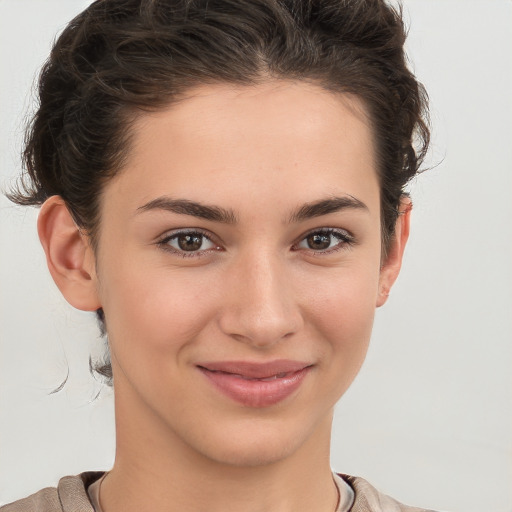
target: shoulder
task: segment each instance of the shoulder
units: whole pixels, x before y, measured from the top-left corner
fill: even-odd
[[[390,497],[381,493],[368,482],[362,478],[340,474],[341,477],[351,486],[354,491],[354,502],[350,512],[435,512],[426,509],[407,506],[402,504]]]
[[[100,478],[103,473],[99,472],[88,472],[75,476],[67,476],[60,479],[57,487],[51,487],[43,489],[27,497],[4,506],[0,507],[0,512],[94,512],[87,493],[86,489],[91,483]]]

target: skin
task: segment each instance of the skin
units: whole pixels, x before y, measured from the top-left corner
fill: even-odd
[[[311,84],[273,81],[253,87],[218,84],[195,89],[185,99],[163,111],[138,118],[126,167],[103,189],[98,249],[95,255],[87,238],[77,230],[61,198],[54,196],[42,206],[38,230],[53,277],[69,303],[82,310],[105,310],[113,365],[116,402],[117,453],[115,465],[101,486],[101,501],[106,511],[159,510],[318,511],[332,512],[338,498],[330,475],[329,450],[333,407],[355,378],[367,351],[375,309],[383,304],[398,274],[409,227],[409,203],[404,201],[393,241],[385,260],[381,261],[380,195],[371,129],[358,98],[333,94]],[[303,361],[312,366],[298,390],[283,401],[269,407],[246,407],[221,393],[197,370],[200,362],[236,360],[264,362],[278,359]],[[230,222],[202,218],[160,207],[167,199],[192,201],[230,211]],[[305,206],[335,197],[353,205],[311,217],[296,215]],[[183,253],[175,236],[183,228],[204,234],[199,250]],[[311,248],[310,233],[324,234],[330,249]]]

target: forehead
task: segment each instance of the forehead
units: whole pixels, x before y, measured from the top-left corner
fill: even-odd
[[[218,84],[198,87],[164,110],[141,115],[134,124],[130,148],[125,167],[113,181],[112,186],[126,198],[140,203],[165,194],[204,201],[199,195],[206,193],[223,203],[256,193],[272,198],[277,188],[296,202],[311,201],[314,194],[321,196],[342,194],[359,195],[378,194],[374,149],[371,130],[362,103],[354,96],[331,93],[316,85],[302,82],[275,81],[253,86]]]
[[[340,139],[348,143],[361,133],[354,133],[354,124],[365,130],[370,124],[363,102],[355,95],[330,92],[316,84],[300,81],[275,80],[256,85],[247,86],[222,83],[201,86],[192,89],[166,109],[156,113],[141,116],[134,126],[135,136],[134,150],[138,143],[146,144],[153,133],[148,134],[148,125],[153,125],[156,131],[166,126],[176,138],[185,139],[200,137],[213,141],[220,135],[226,143],[233,142],[252,136],[255,141],[263,142],[263,136],[279,135],[282,142],[292,137],[302,137],[316,144],[323,140],[327,142],[332,138],[328,132],[335,131],[332,136],[339,135]],[[368,140],[368,144],[372,147],[372,142]]]

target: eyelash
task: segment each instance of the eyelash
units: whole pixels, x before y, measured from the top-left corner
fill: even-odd
[[[156,245],[163,250],[179,256],[185,258],[195,257],[196,258],[205,256],[206,254],[220,249],[219,245],[214,242],[209,234],[199,229],[190,229],[186,230],[181,230],[168,234],[163,238],[157,241]],[[168,245],[171,241],[187,235],[192,236],[199,236],[211,242],[216,247],[208,249],[193,251],[178,250]]]
[[[221,250],[220,246],[213,241],[211,235],[199,229],[191,229],[189,230],[182,230],[174,232],[157,241],[156,245],[163,250],[187,259],[191,257],[197,258],[206,256],[209,252]],[[353,236],[345,230],[333,228],[319,228],[311,231],[305,234],[292,246],[292,250],[296,251],[301,250],[297,246],[308,238],[314,235],[322,235],[337,238],[338,242],[334,247],[323,250],[305,249],[315,256],[319,256],[327,254],[331,254],[351,247],[355,244],[355,240]],[[168,245],[171,241],[187,235],[192,236],[199,236],[215,245],[215,247],[207,249],[194,251],[178,250]]]
[[[338,242],[334,247],[323,250],[318,250],[308,249],[315,256],[321,256],[326,254],[330,254],[352,247],[355,243],[355,237],[345,230],[333,228],[321,228],[319,229],[315,229],[303,235],[299,241],[294,246],[294,247],[308,238],[314,235],[322,235],[337,238]]]

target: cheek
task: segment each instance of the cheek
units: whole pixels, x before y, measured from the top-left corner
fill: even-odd
[[[105,292],[102,297],[111,348],[118,360],[122,359],[124,364],[135,364],[139,361],[144,360],[155,368],[161,365],[163,361],[175,361],[180,355],[185,347],[192,342],[214,313],[213,308],[214,301],[202,288],[200,280],[192,284],[189,279],[184,279],[171,269],[152,268],[145,265],[140,266],[132,265],[127,269],[119,265],[108,272],[108,279],[101,284]]]
[[[321,339],[328,341],[323,346],[328,358],[338,358],[348,365],[361,364],[365,354],[372,330],[378,286],[378,265],[373,266],[371,270],[362,266],[355,265],[348,268],[341,268],[315,286],[308,286],[302,292],[304,297],[303,308],[307,323]]]

